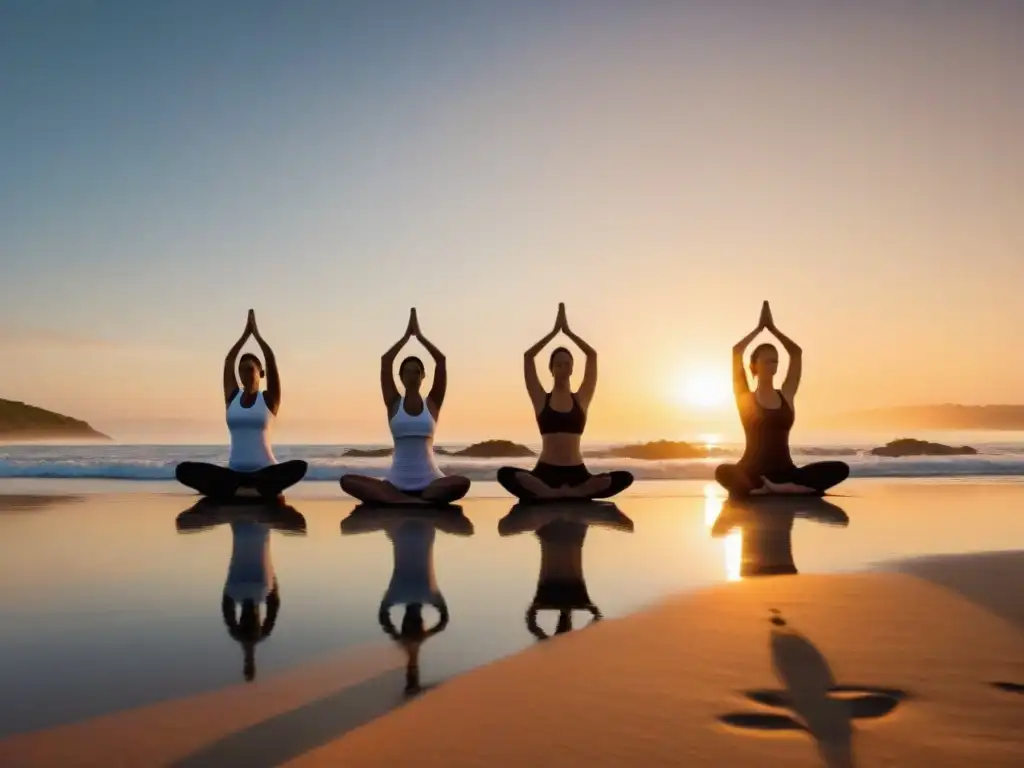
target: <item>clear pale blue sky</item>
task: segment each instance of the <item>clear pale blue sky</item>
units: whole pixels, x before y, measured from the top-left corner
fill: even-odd
[[[808,349],[806,400],[824,410],[837,392],[854,403],[1014,401],[1020,388],[996,354],[1018,341],[1024,245],[1024,3],[876,2],[829,10],[812,2],[468,2],[5,2],[0,5],[0,334],[8,369],[0,396],[24,399],[110,425],[183,418],[219,434],[218,365],[252,305],[286,369],[286,418],[358,437],[383,437],[375,370],[378,354],[402,332],[408,306],[419,306],[425,331],[448,352],[454,369],[448,420],[454,437],[533,431],[520,381],[520,351],[549,328],[557,301],[567,301],[571,321],[602,351],[604,408],[593,421],[599,434],[657,434],[673,407],[664,380],[726,365],[729,345],[754,323],[761,298],[772,298],[780,323]]]

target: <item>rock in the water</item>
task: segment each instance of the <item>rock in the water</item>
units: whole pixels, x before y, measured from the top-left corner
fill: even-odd
[[[978,451],[971,446],[963,446],[957,447],[914,439],[904,438],[889,442],[884,446],[875,448],[870,451],[870,455],[886,457],[934,456],[976,455]]]
[[[471,458],[519,458],[532,457],[536,454],[528,447],[506,440],[488,440],[473,444],[464,449],[456,451],[443,451],[447,455]]]
[[[393,452],[393,448],[374,448],[372,449],[349,449],[344,452],[343,457],[360,458],[379,458],[391,456]]]
[[[673,441],[662,440],[646,443],[621,446],[602,451],[588,452],[587,455],[594,458],[620,458],[642,460],[662,460],[707,458],[720,453],[716,449],[701,445],[696,445],[680,441]]]

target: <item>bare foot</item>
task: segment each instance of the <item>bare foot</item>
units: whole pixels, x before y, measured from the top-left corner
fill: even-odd
[[[564,498],[579,498],[585,495],[582,491],[583,490],[582,486],[571,486],[565,485],[560,488],[560,495]]]
[[[416,496],[402,493],[399,502],[405,504],[418,504],[422,505],[431,503],[430,501]]]
[[[814,489],[794,483],[787,482],[781,483],[774,483],[762,476],[762,480],[767,493],[775,494],[804,495],[815,493]]]
[[[538,484],[535,489],[531,489],[538,498],[546,498],[548,499],[560,497],[560,489],[554,489],[544,484]]]

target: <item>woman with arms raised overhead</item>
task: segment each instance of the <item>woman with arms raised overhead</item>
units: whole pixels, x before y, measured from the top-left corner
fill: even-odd
[[[433,447],[434,435],[446,392],[447,372],[445,356],[420,331],[416,310],[412,309],[406,331],[402,338],[382,356],[380,374],[381,390],[394,442],[392,463],[385,480],[353,474],[345,474],[339,481],[343,490],[361,501],[382,504],[447,504],[462,498],[468,491],[471,482],[462,476],[445,476],[436,464]],[[424,365],[419,358],[411,356],[404,359],[399,366],[399,376],[405,391],[403,396],[396,386],[394,378],[394,362],[401,349],[411,338],[415,338],[428,350],[435,362],[433,382],[429,393],[425,399],[420,390],[425,374]]]
[[[839,461],[820,462],[798,467],[793,462],[790,454],[789,437],[795,418],[794,402],[800,383],[802,371],[802,349],[775,327],[769,304],[765,300],[758,326],[733,347],[732,364],[734,391],[746,442],[744,453],[737,464],[717,467],[715,479],[734,496],[782,494],[819,495],[849,477],[849,465]],[[779,356],[774,344],[764,343],[755,348],[750,359],[750,368],[757,384],[752,392],[743,365],[744,352],[751,342],[762,330],[768,330],[778,339],[789,355],[790,359],[786,377],[780,390],[775,388],[774,378],[778,370]]]
[[[253,310],[249,310],[245,331],[226,356],[223,371],[223,391],[226,407],[226,418],[230,436],[230,453],[227,467],[198,462],[183,462],[175,468],[178,481],[204,495],[219,498],[245,494],[274,497],[303,478],[308,468],[306,461],[294,460],[278,463],[271,448],[269,434],[281,403],[281,385],[275,354],[259,332]],[[256,340],[266,361],[266,370],[256,355],[247,352],[239,361],[237,356],[250,335]],[[267,390],[260,392],[260,381],[266,374]],[[235,371],[238,360],[238,379]]]
[[[597,352],[568,328],[564,304],[560,304],[553,330],[525,352],[524,359],[524,374],[527,392],[531,401],[542,438],[542,451],[536,466],[530,471],[505,466],[498,471],[497,479],[504,488],[521,500],[586,499],[610,498],[631,485],[634,479],[629,472],[617,471],[592,475],[585,466],[581,450],[581,439],[586,425],[588,412],[597,384]],[[583,381],[578,391],[572,392],[573,356],[567,348],[559,347],[550,354],[549,367],[554,379],[552,390],[547,393],[539,379],[536,368],[536,356],[561,331],[584,352],[586,359]]]

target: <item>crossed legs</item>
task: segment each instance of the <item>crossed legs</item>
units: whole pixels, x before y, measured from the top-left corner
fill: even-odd
[[[622,471],[614,471],[592,475],[582,467],[564,468],[563,472],[551,471],[547,466],[540,466],[540,470],[528,471],[513,467],[503,467],[497,471],[497,481],[513,495],[522,500],[579,499],[599,499],[612,497],[631,485],[633,481],[632,473]]]
[[[175,471],[176,479],[184,485],[205,496],[216,498],[225,498],[234,496],[240,489],[252,489],[261,497],[274,498],[280,495],[284,490],[300,481],[306,474],[308,467],[307,462],[300,460],[292,460],[268,466],[259,470],[247,472],[236,470],[226,467],[200,462],[182,462],[178,464]]]
[[[751,496],[781,494],[806,495],[823,495],[828,490],[846,479],[850,473],[850,468],[845,462],[837,461],[818,462],[795,468],[783,477],[754,477],[738,465],[728,464],[719,466],[715,472],[715,480],[734,496]]]
[[[461,476],[447,476],[436,479],[419,491],[403,491],[386,480],[355,474],[345,474],[340,480],[341,488],[348,494],[365,503],[392,504],[450,504],[462,498],[468,491],[471,483],[469,479]]]

